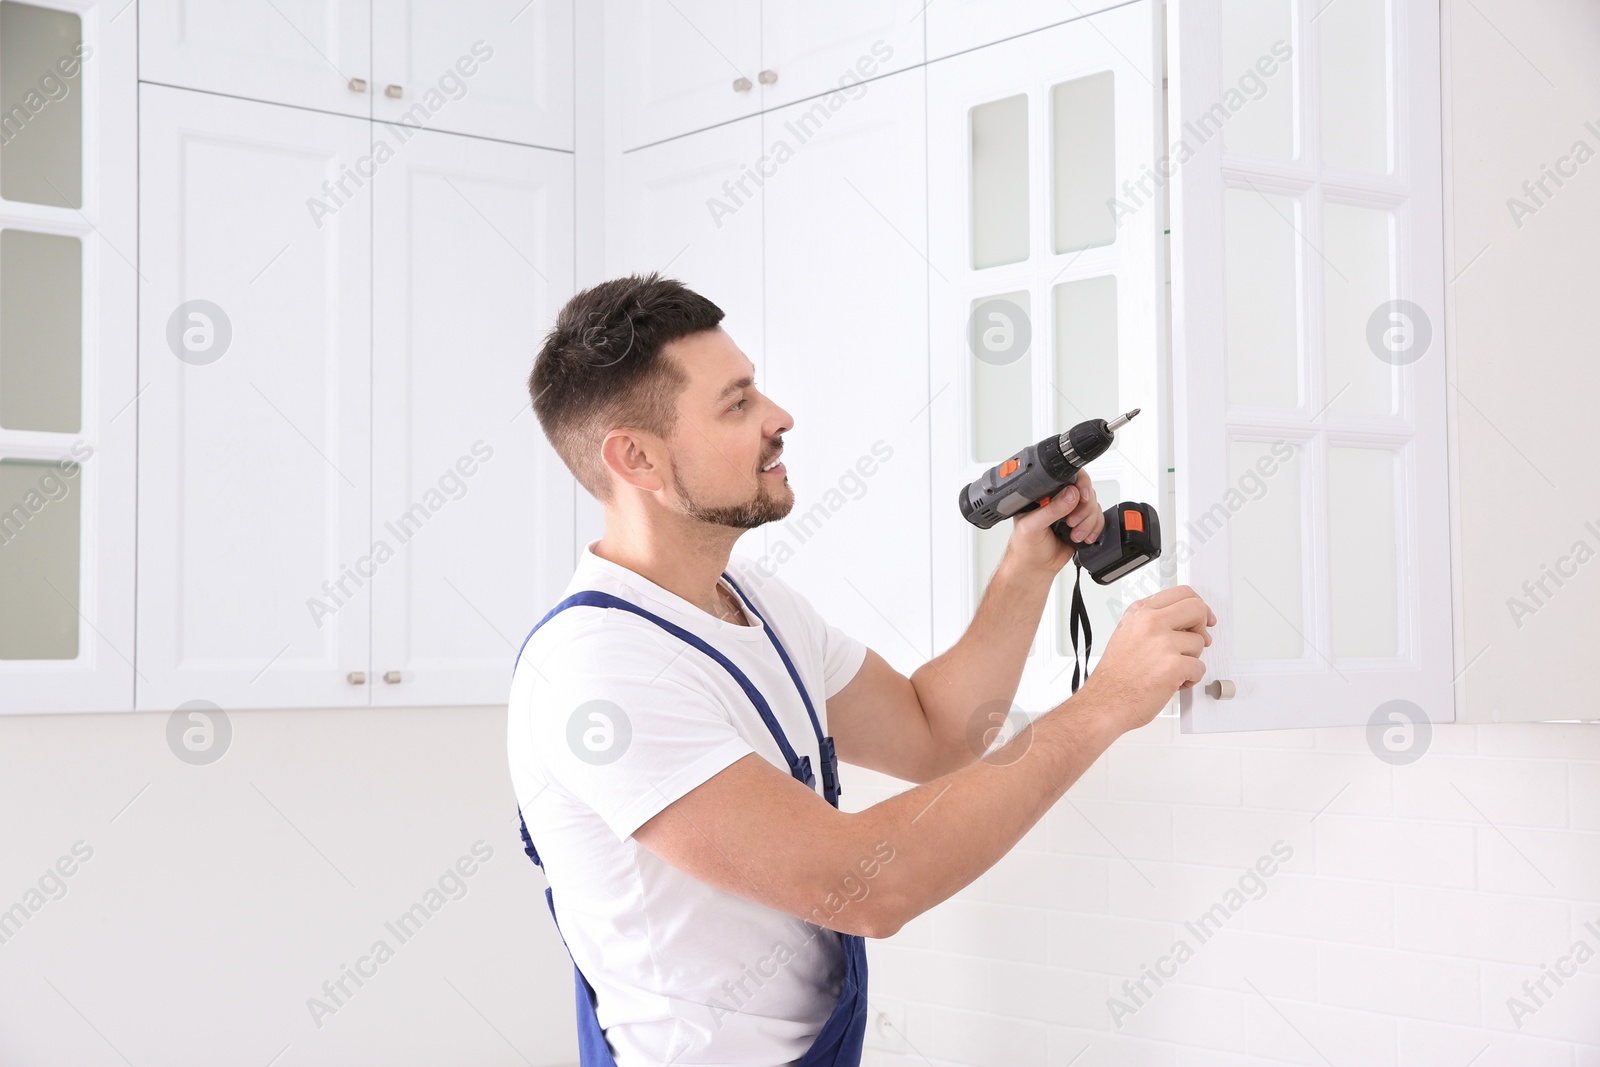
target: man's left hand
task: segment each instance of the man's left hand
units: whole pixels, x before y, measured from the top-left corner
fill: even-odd
[[[1087,470],[1079,470],[1075,482],[1050,499],[1048,504],[1013,518],[1013,527],[1006,551],[1021,567],[1054,577],[1070,560],[1077,544],[1097,539],[1105,526],[1105,519]],[[1064,517],[1071,528],[1072,544],[1061,541],[1051,529],[1051,524]]]

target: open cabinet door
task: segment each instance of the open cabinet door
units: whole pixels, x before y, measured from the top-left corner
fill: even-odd
[[[1443,298],[1438,9],[1425,0],[1168,0],[1172,273],[1175,514],[1167,541],[1181,580],[1197,589],[1218,616],[1205,682],[1179,698],[1185,733],[1451,719],[1453,680]]]

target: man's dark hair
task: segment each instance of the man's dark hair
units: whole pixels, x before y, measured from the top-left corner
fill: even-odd
[[[548,440],[582,486],[601,503],[610,500],[611,486],[599,451],[606,434],[620,426],[633,427],[666,438],[676,424],[676,400],[688,380],[684,371],[661,354],[666,345],[690,334],[718,328],[725,312],[678,281],[653,273],[611,279],[574,295],[564,306],[536,358],[528,383],[532,407]]]

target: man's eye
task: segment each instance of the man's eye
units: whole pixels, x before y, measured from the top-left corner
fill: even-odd
[[[735,403],[729,410],[737,410],[741,408],[747,401],[745,399],[741,399],[741,400]]]

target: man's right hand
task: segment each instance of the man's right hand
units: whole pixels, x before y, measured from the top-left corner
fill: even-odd
[[[1200,654],[1212,642],[1207,628],[1218,622],[1213,612],[1190,586],[1178,585],[1132,603],[1117,624],[1098,663],[1080,690],[1093,690],[1096,702],[1116,716],[1124,731],[1142,726],[1152,720],[1179,690],[1191,687],[1206,674]]]

